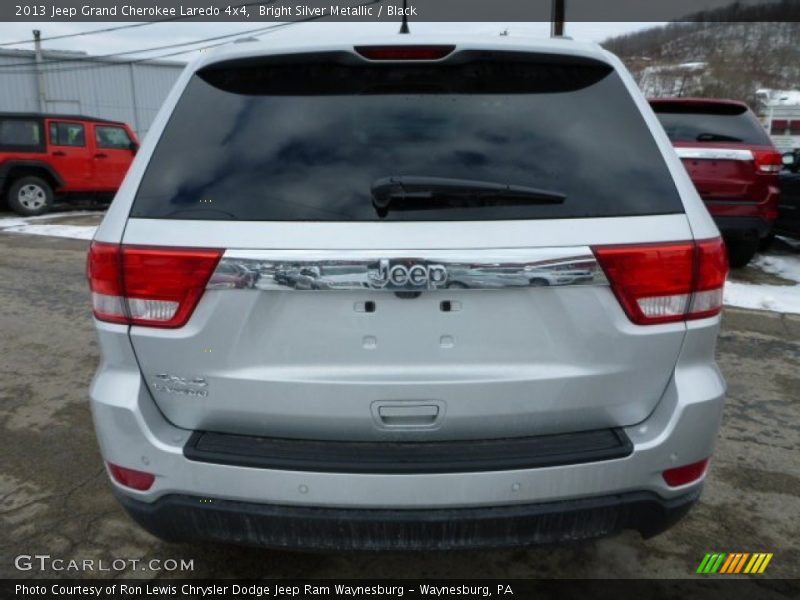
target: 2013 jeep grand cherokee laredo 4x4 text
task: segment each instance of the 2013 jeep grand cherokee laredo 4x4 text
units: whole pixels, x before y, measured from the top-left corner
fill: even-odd
[[[713,360],[727,261],[718,232],[657,118],[618,59],[595,46],[559,39],[519,43],[511,38],[405,37],[401,40],[342,40],[292,46],[246,42],[204,57],[180,76],[91,245],[87,271],[103,358],[89,392],[99,441],[117,497],[134,519],[152,533],[169,540],[208,539],[279,547],[401,549],[522,545],[595,536],[630,527],[651,536],[675,522],[698,498],[720,421],[725,384]]]
[[[63,200],[88,196],[108,202],[119,187],[132,161],[139,144],[135,134],[125,123],[73,115],[0,113],[0,191],[9,208],[22,215],[29,216],[42,214],[50,210],[56,198]]]

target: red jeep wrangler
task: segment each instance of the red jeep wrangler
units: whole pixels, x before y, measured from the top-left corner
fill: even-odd
[[[777,217],[779,196],[778,175],[782,167],[782,159],[765,130],[747,105],[738,101],[702,98],[660,98],[649,100],[689,174],[725,239],[731,267],[742,267],[750,261],[758,250],[760,240],[768,236]]]
[[[55,198],[62,199],[90,196],[94,199],[110,201],[123,179],[138,147],[138,141],[133,131],[124,123],[79,116],[42,114],[0,113],[0,191],[11,209],[25,216],[42,214],[50,209]]]

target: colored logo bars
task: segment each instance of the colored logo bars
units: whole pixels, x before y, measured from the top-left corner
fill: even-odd
[[[773,553],[707,553],[696,570],[696,573],[707,574],[749,574],[764,573],[767,566],[773,557]]]

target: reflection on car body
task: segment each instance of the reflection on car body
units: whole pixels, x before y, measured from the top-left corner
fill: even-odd
[[[249,287],[265,290],[336,290],[415,291],[457,288],[470,289],[492,289],[590,284],[602,283],[606,279],[595,259],[579,253],[574,256],[556,259],[530,252],[525,255],[498,251],[493,261],[478,262],[448,255],[436,260],[427,260],[410,257],[390,259],[366,258],[362,260],[285,262],[277,258],[269,261],[248,259],[243,257],[224,257],[220,263],[221,279],[214,275],[207,286],[212,289],[230,287]],[[229,273],[247,273],[248,277],[239,279],[243,285],[231,285]]]
[[[502,288],[507,287],[542,287],[593,282],[595,275],[590,262],[573,266],[569,264],[539,265],[528,265],[521,269],[517,267],[495,267],[475,269],[465,269],[454,272],[448,281],[447,287],[453,288],[490,287]]]

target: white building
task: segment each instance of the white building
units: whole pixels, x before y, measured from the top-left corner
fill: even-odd
[[[132,62],[130,57],[111,58],[93,57],[84,53],[46,50],[42,52],[41,62],[38,67],[34,51],[0,49],[0,112],[39,112],[83,115],[126,122],[135,130],[140,139],[144,137],[164,99],[185,65],[179,62],[158,60]]]
[[[757,91],[757,95],[762,98],[765,108],[764,123],[776,146],[782,151],[786,151],[796,148],[800,148],[800,90],[775,90],[763,89]]]

